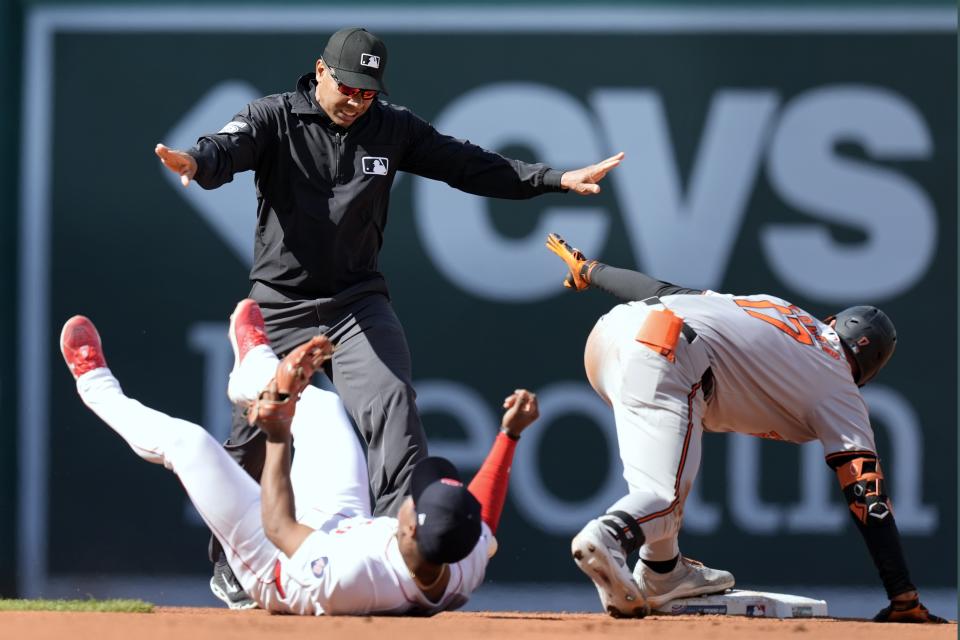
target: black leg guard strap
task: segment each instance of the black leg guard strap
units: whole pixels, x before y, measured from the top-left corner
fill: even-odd
[[[679,560],[679,553],[678,555],[669,560],[661,561],[648,560],[641,558],[641,562],[656,573],[665,574],[671,572],[676,566]]]
[[[621,511],[611,511],[601,518],[601,522],[610,529],[614,536],[620,543],[625,552],[629,553],[639,548],[645,542],[645,537],[640,526],[631,514]]]

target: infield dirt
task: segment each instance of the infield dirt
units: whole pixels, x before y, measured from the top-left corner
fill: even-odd
[[[602,614],[513,613],[507,612],[446,613],[430,618],[319,617],[315,618],[272,615],[263,611],[236,612],[220,609],[161,607],[151,614],[98,613],[0,612],[0,639],[29,638],[33,640],[184,640],[215,638],[219,640],[264,640],[275,638],[286,640],[327,640],[375,638],[379,640],[528,640],[554,638],[584,640],[615,637],[728,640],[751,638],[775,639],[852,638],[868,637],[872,640],[953,639],[959,637],[957,624],[936,625],[876,624],[865,621],[830,619],[795,619],[779,620],[713,616],[654,616],[639,620],[615,620]]]

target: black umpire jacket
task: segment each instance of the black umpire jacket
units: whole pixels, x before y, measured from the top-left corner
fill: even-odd
[[[302,75],[294,92],[272,95],[251,102],[217,134],[203,136],[189,152],[199,165],[194,180],[205,189],[213,189],[232,180],[234,173],[254,169],[258,204],[254,259],[250,278],[294,299],[314,298],[346,303],[342,298],[374,292],[387,293],[385,282],[377,267],[387,217],[391,185],[398,170],[445,182],[453,187],[477,195],[522,200],[545,192],[560,191],[560,172],[546,166],[508,159],[467,142],[443,135],[407,109],[378,100],[348,129],[335,125],[316,102],[314,75]]]

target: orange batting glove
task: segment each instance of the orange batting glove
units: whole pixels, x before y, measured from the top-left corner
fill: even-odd
[[[589,277],[591,271],[598,264],[596,260],[589,260],[577,249],[572,247],[564,241],[562,237],[554,233],[550,233],[547,238],[546,247],[556,254],[567,264],[569,271],[564,280],[564,286],[578,291],[582,291],[590,286]]]

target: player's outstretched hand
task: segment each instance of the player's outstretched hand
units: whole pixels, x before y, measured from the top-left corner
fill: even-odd
[[[571,246],[558,234],[550,233],[547,238],[546,247],[567,263],[569,271],[563,282],[564,286],[579,291],[586,289],[590,286],[589,279],[589,274],[593,267],[597,264],[597,260],[588,260],[581,251]]]
[[[517,437],[532,423],[539,417],[539,411],[537,399],[535,394],[525,389],[517,389],[504,400],[503,406],[506,410],[501,423],[502,429],[510,435]]]
[[[892,600],[889,606],[880,611],[873,619],[874,622],[922,623],[933,623],[938,624],[948,622],[945,619],[930,613],[917,597],[911,600],[901,601]]]
[[[195,175],[197,170],[197,164],[195,159],[187,153],[177,150],[169,148],[162,144],[157,144],[155,148],[155,153],[166,167],[180,176],[181,183],[184,187],[188,186]]]
[[[600,193],[601,189],[598,184],[610,170],[618,166],[623,159],[625,154],[621,152],[615,155],[595,164],[580,169],[564,172],[561,178],[561,187],[569,191],[582,195],[591,195]]]

